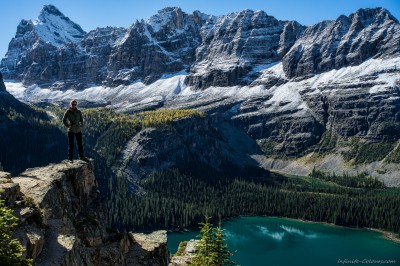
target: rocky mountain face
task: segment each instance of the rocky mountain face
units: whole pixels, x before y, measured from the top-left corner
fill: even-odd
[[[260,74],[258,70],[274,63],[282,61],[284,74],[289,78],[304,77],[351,65],[358,65],[370,58],[383,58],[399,54],[399,22],[385,8],[361,9],[347,17],[343,15],[333,21],[324,21],[308,27],[303,26],[294,21],[280,21],[262,11],[247,10],[218,17],[203,14],[197,11],[190,15],[185,13],[179,8],[165,8],[146,21],[136,21],[129,29],[107,27],[94,30],[88,33],[84,32],[81,27],[66,17],[54,6],[46,5],[36,20],[22,20],[17,29],[17,33],[10,43],[6,57],[2,59],[1,68],[6,77],[22,81],[25,85],[35,84],[55,88],[84,88],[91,84],[115,86],[141,80],[147,83],[153,82],[165,74],[183,71],[190,71],[185,83],[198,89],[202,89],[212,86],[228,86],[250,84]]]
[[[150,234],[134,233],[111,233],[106,230],[108,226],[107,206],[99,193],[96,179],[93,173],[93,161],[86,163],[82,161],[77,161],[72,164],[63,162],[45,167],[29,169],[18,176],[11,178],[10,174],[0,171],[0,198],[6,201],[6,205],[14,210],[14,214],[21,220],[14,234],[26,249],[25,256],[33,259],[35,264],[40,265],[168,265],[169,257],[166,241],[166,231],[157,231]]]
[[[19,80],[26,84],[39,84],[43,86],[63,89],[72,87],[79,89],[85,88],[89,84],[102,84],[113,86],[128,84],[139,79],[149,82],[153,82],[165,73],[174,73],[187,68],[194,61],[196,49],[200,42],[200,28],[209,16],[196,12],[191,15],[184,13],[178,8],[166,8],[162,10],[147,21],[136,21],[129,29],[107,27],[101,28],[85,33],[79,26],[68,19],[55,6],[48,5],[43,8],[37,20],[31,21],[24,20],[19,24],[15,38],[9,43],[9,51],[3,60],[1,67],[6,74],[8,78]]]
[[[233,13],[226,16],[221,16],[212,20],[208,21],[206,26],[202,28],[202,42],[196,53],[196,60],[192,66],[186,80],[187,84],[198,89],[203,89],[212,86],[231,86],[241,84],[245,85],[255,79],[257,73],[251,73],[252,75],[247,76],[253,69],[280,61],[282,57],[290,48],[305,28],[298,23],[291,21],[279,21],[273,17],[268,15],[263,11],[257,11],[245,10],[238,13]]]
[[[73,22],[62,14],[58,9],[50,5],[46,5],[43,9],[37,19],[33,21],[29,20],[22,20],[18,26],[16,34],[9,44],[9,51],[7,54],[7,58],[4,62],[3,72],[7,72],[7,78],[21,80],[28,84],[37,83],[46,84],[50,84],[63,79],[72,78],[72,72],[77,72],[85,68],[81,63],[81,55],[76,56],[78,51],[77,45],[86,33],[82,30],[80,26]],[[80,60],[71,60],[71,56]]]
[[[163,108],[194,108],[229,118],[234,125],[256,140],[267,156],[299,157],[314,152],[339,152],[351,148],[345,144],[353,138],[361,139],[364,143],[389,143],[395,147],[399,139],[400,117],[399,101],[400,81],[400,23],[384,8],[361,9],[348,16],[343,15],[332,21],[324,21],[311,26],[304,26],[294,21],[280,21],[262,11],[245,10],[221,16],[206,15],[197,11],[188,15],[178,8],[165,8],[146,21],[137,21],[128,28],[101,28],[85,33],[52,6],[46,6],[36,21],[21,21],[16,35],[10,43],[8,53],[1,63],[1,70],[6,79],[16,80],[6,84],[10,92],[23,101],[34,101],[67,102],[74,97],[90,103],[107,105],[121,112],[131,113],[140,110]],[[385,171],[376,169],[369,171],[377,175]],[[50,25],[63,25],[55,32]]]
[[[400,50],[400,29],[398,20],[391,15],[387,10],[380,8],[375,9],[361,9],[347,17],[343,15],[334,21],[325,21],[308,27],[282,60],[284,72],[288,78],[308,76],[347,66],[351,66],[358,65],[370,58],[383,58],[399,54]]]
[[[119,164],[124,166],[124,175],[133,184],[157,171],[177,169],[182,172],[202,178],[226,178],[242,177],[267,176],[268,172],[261,169],[256,161],[249,156],[253,154],[262,154],[255,141],[226,121],[210,117],[188,117],[179,119],[166,126],[149,128],[142,130],[127,143],[122,153]]]
[[[113,86],[122,84],[127,85],[139,79],[147,83],[153,82],[165,74],[191,70],[186,83],[201,88],[218,85],[225,86],[249,83],[248,79],[241,80],[255,67],[279,61],[290,48],[305,28],[296,22],[286,22],[280,21],[262,11],[245,10],[241,12],[218,17],[203,14],[197,11],[190,15],[185,13],[179,8],[165,8],[146,21],[136,21],[129,29],[106,27],[86,33],[76,24],[63,15],[56,7],[48,5],[43,8],[37,20],[32,21],[24,20],[18,26],[16,35],[9,44],[9,50],[2,62],[1,68],[8,78],[22,81],[25,85],[38,84],[42,86],[62,89],[71,87],[81,89],[90,84]]]
[[[175,73],[188,68],[195,59],[195,51],[200,43],[200,27],[205,23],[207,16],[199,12],[195,12],[191,15],[184,13],[178,8],[165,8],[156,15],[152,16],[148,21],[136,21],[132,26],[128,28],[124,36],[115,43],[110,55],[107,67],[107,83],[113,86],[121,84],[129,84],[133,81],[141,79],[146,83],[150,83],[160,78],[162,74]]]

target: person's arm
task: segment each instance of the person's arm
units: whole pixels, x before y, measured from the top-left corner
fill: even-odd
[[[63,124],[68,128],[70,127],[70,123],[69,125],[68,121],[69,123],[67,115],[68,111],[66,111],[63,117]]]

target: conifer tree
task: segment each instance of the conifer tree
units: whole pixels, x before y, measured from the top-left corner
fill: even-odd
[[[218,227],[213,230],[214,232],[215,239],[214,240],[213,251],[215,255],[215,265],[221,266],[224,265],[235,265],[235,262],[230,261],[230,259],[233,255],[233,253],[227,249],[229,248],[225,242],[226,240],[225,238],[226,236],[223,231],[225,230],[221,228],[221,223],[220,221]]]
[[[221,222],[215,229],[209,221],[210,217],[209,218],[206,214],[204,223],[199,223],[202,225],[201,230],[199,243],[196,248],[197,248],[197,252],[190,265],[199,266],[228,266],[235,265],[235,262],[229,261],[233,253],[229,251],[225,242],[225,235],[221,226]]]
[[[201,238],[197,246],[197,252],[192,262],[192,265],[197,266],[214,266],[213,262],[214,258],[213,250],[214,250],[213,244],[214,237],[213,226],[209,221],[210,216],[209,218],[206,214],[205,218],[205,222],[204,223],[200,223],[201,226],[200,235],[196,236]]]
[[[20,243],[17,239],[11,239],[12,231],[17,224],[18,219],[12,214],[12,210],[4,206],[4,201],[0,200],[0,265],[19,265],[23,266],[28,265],[32,265],[31,260],[22,258],[23,249]]]

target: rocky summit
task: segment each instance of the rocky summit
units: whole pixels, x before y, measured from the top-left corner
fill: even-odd
[[[2,60],[0,70],[5,78],[8,91],[20,100],[27,102],[48,101],[52,103],[67,102],[72,98],[79,98],[90,106],[107,106],[126,113],[159,108],[193,108],[228,118],[236,127],[244,131],[258,143],[266,155],[287,158],[306,156],[314,152],[324,155],[334,153],[338,155],[336,163],[326,168],[330,171],[341,171],[349,165],[342,157],[342,153],[357,154],[364,144],[384,143],[392,148],[376,160],[382,162],[355,170],[365,170],[394,184],[394,168],[387,163],[400,161],[392,157],[398,153],[400,125],[400,23],[384,8],[361,9],[347,16],[342,14],[335,20],[305,26],[295,21],[281,21],[263,11],[245,10],[221,16],[206,15],[198,11],[188,14],[175,7],[164,8],[147,20],[136,21],[128,28],[98,28],[87,33],[53,6],[45,6],[37,19],[32,21],[22,20],[11,42],[7,54]],[[309,171],[303,160],[293,168],[302,173]],[[354,140],[361,140],[360,144],[354,145]],[[267,164],[273,168],[278,164]]]

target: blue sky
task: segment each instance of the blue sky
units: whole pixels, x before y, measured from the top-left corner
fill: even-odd
[[[180,6],[184,12],[190,13],[195,10],[199,10],[206,14],[221,15],[245,9],[263,10],[268,14],[282,20],[296,20],[304,25],[310,25],[320,21],[336,19],[341,14],[348,15],[360,8],[373,7],[383,7],[389,10],[396,18],[400,20],[400,0],[277,0],[157,0],[61,0],[7,0],[1,2],[0,29],[0,58],[4,57],[10,41],[15,34],[19,22],[23,19],[36,19],[44,4],[54,4],[62,13],[81,26],[87,32],[97,27],[114,26],[128,27],[137,19],[147,19],[161,9],[168,6]]]

